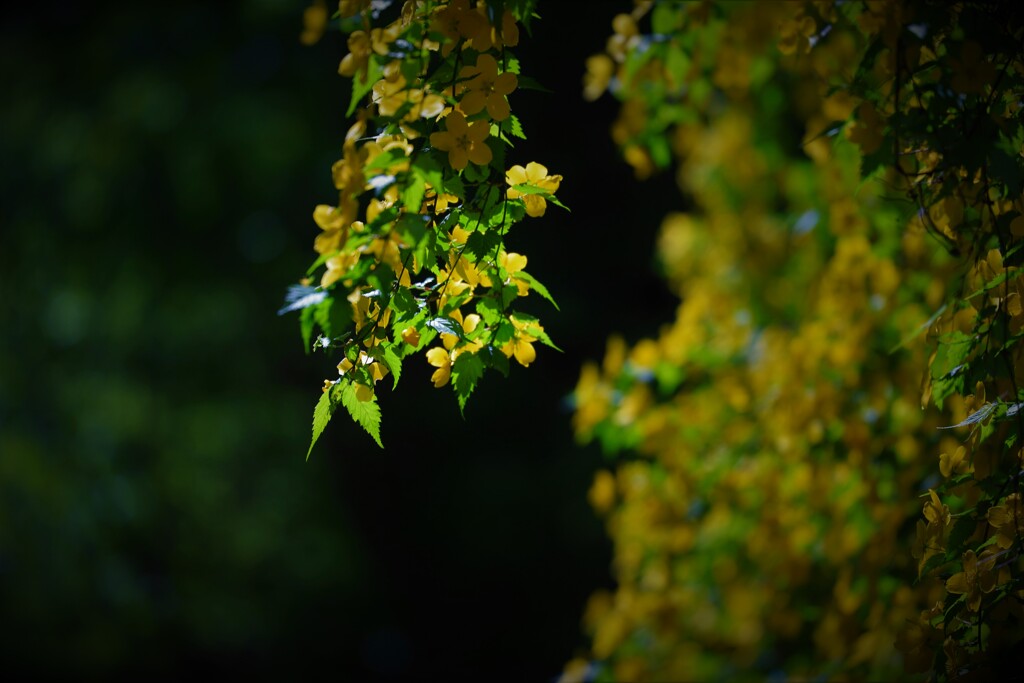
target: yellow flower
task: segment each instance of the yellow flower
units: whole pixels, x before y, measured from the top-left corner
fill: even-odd
[[[326,268],[320,283],[321,287],[326,288],[343,277],[359,260],[359,252],[343,252],[328,259],[325,264]]]
[[[588,494],[588,500],[593,508],[600,513],[606,513],[614,505],[616,497],[616,484],[614,476],[608,470],[600,470],[594,475],[594,480]]]
[[[349,53],[344,56],[339,66],[338,73],[343,76],[352,77],[357,73],[362,73],[364,80],[368,72],[369,60],[372,50],[370,36],[364,31],[358,30],[349,35],[347,42]]]
[[[785,55],[793,54],[798,51],[805,53],[810,52],[811,44],[809,38],[815,34],[817,30],[816,23],[813,18],[805,15],[802,9],[795,16],[783,22],[779,29],[779,37],[778,47],[780,52]]]
[[[963,44],[960,53],[960,59],[949,58],[949,64],[953,74],[949,85],[955,90],[962,93],[982,94],[986,85],[992,83],[996,75],[996,69],[994,65],[983,58],[981,46],[972,40]]]
[[[874,105],[865,100],[858,109],[858,119],[846,129],[846,134],[849,139],[860,147],[863,155],[871,154],[880,147],[883,139],[884,122]]]
[[[514,17],[509,10],[505,10],[502,16],[500,33],[497,26],[493,27],[491,31],[491,39],[493,46],[496,50],[500,50],[503,46],[512,47],[517,46],[519,42],[519,30]]]
[[[340,249],[348,238],[349,227],[346,212],[339,208],[326,205],[318,205],[315,209],[313,215],[314,220],[323,232],[315,238],[314,247],[317,252],[324,255],[332,253]],[[363,225],[357,221],[351,225],[359,224],[359,228]]]
[[[437,368],[431,377],[435,387],[440,388],[450,381],[452,365],[462,353],[475,353],[483,347],[479,341],[466,341],[456,348],[460,341],[458,336],[442,332],[441,337],[443,347],[435,347],[427,351],[427,360],[429,364]],[[468,335],[476,329],[481,321],[480,315],[472,314],[463,317],[460,310],[456,309],[449,315],[462,326],[464,333]]]
[[[455,320],[462,326],[464,334],[468,335],[475,331],[481,321],[480,315],[474,314],[470,314],[464,318],[460,310],[457,309],[451,312],[450,317]],[[455,335],[445,333],[440,334],[443,345],[446,349],[451,350],[458,344],[460,338]],[[458,351],[477,352],[482,346],[479,342],[473,341],[466,341]],[[454,355],[452,359],[454,362]]]
[[[599,98],[607,88],[615,72],[615,64],[611,58],[604,53],[593,55],[586,60],[586,72],[583,78],[584,89],[583,94],[584,100],[593,101]]]
[[[436,215],[444,214],[452,204],[457,204],[461,198],[446,192],[438,193],[431,185],[427,184],[424,199],[424,208],[423,213],[433,213]]]
[[[479,165],[488,165],[492,159],[492,152],[485,141],[489,135],[489,122],[482,120],[467,123],[464,115],[455,110],[445,118],[446,131],[431,133],[430,144],[440,150],[449,152],[449,163],[454,170],[465,169],[469,161]]]
[[[994,506],[988,510],[987,517],[990,525],[996,528],[996,545],[1004,549],[1010,548],[1024,532],[1024,510],[1022,510],[1020,493],[1014,493],[1007,497],[1001,505]]]
[[[529,162],[525,168],[519,165],[512,166],[506,173],[506,181],[510,188],[507,193],[509,199],[523,198],[526,208],[527,214],[532,217],[539,217],[544,215],[547,205],[543,196],[536,194],[524,194],[520,191],[513,188],[517,185],[526,184],[537,186],[553,195],[558,189],[562,180],[562,175],[548,175],[548,168],[536,162]]]
[[[967,471],[969,464],[965,458],[966,452],[965,447],[961,446],[956,449],[952,456],[945,452],[940,454],[940,471],[945,479],[955,474],[961,474]]]
[[[403,29],[402,25],[398,21],[386,27],[380,28],[372,28],[370,35],[371,45],[374,52],[381,56],[387,56],[391,48],[391,43],[395,42]]]
[[[402,330],[401,337],[404,342],[414,347],[418,347],[421,336],[415,327],[410,326]]]
[[[342,18],[350,17],[369,8],[371,4],[370,0],[339,0],[339,13]]]
[[[440,388],[447,384],[450,380],[452,359],[449,351],[440,347],[435,347],[428,350],[426,355],[428,363],[438,369],[432,374],[431,379],[435,388]]]
[[[364,351],[360,350],[357,360],[358,365],[366,366],[369,371],[374,384],[382,379],[388,374],[388,370]],[[357,381],[355,391],[357,399],[364,402],[372,399],[374,394],[373,386],[369,386]],[[357,364],[345,358],[337,367],[339,375],[343,376]]]
[[[529,283],[521,278],[517,278],[515,274],[521,271],[526,267],[527,261],[527,257],[517,253],[508,253],[502,250],[499,255],[498,262],[505,270],[508,276],[508,281],[516,285],[520,297],[528,295],[529,289]]]
[[[393,116],[402,108],[408,106],[407,110],[402,117],[402,121],[413,121],[419,118],[437,118],[446,108],[445,101],[441,96],[423,89],[408,88],[405,78],[399,75],[394,81],[384,78],[376,82],[372,88],[372,101],[377,104],[380,116]]]
[[[328,17],[327,9],[324,0],[314,0],[313,4],[305,9],[303,16],[303,30],[300,36],[300,42],[305,45],[312,45],[319,41],[323,34],[327,23]]]
[[[996,586],[996,575],[992,573],[995,559],[993,555],[983,553],[983,557],[980,561],[973,550],[968,550],[963,556],[963,571],[953,575],[946,582],[946,590],[952,594],[966,594],[967,608],[976,613],[979,609],[983,594],[990,593]]]
[[[366,183],[363,167],[365,162],[365,156],[362,151],[356,149],[354,142],[345,145],[342,159],[337,161],[332,167],[332,178],[336,189],[349,193],[354,196],[362,191]]]
[[[532,345],[537,339],[526,331],[528,324],[515,318],[515,316],[509,316],[514,328],[514,334],[513,339],[506,343],[501,350],[508,357],[514,357],[524,367],[528,367],[536,358],[536,351]],[[537,329],[543,331],[542,327],[536,325]]]
[[[635,48],[641,41],[637,24],[632,16],[622,13],[613,18],[612,26],[615,34],[607,40],[606,50],[618,63],[625,61],[627,54]]]
[[[459,74],[464,79],[471,79],[463,83],[466,91],[459,103],[460,109],[467,115],[474,115],[486,107],[489,117],[495,121],[504,121],[510,114],[510,108],[506,96],[516,89],[518,83],[516,75],[507,71],[499,74],[497,61],[489,54],[482,54],[478,58],[475,66],[465,66]]]
[[[491,27],[485,16],[470,7],[468,0],[453,0],[449,4],[439,9],[433,19],[432,28],[444,35],[447,39],[442,48],[442,54],[446,57],[460,40],[465,39],[473,49],[482,52],[492,48]]]

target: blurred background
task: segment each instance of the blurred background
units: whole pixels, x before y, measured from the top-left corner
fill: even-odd
[[[312,207],[336,198],[328,170],[341,151],[349,84],[336,73],[345,43],[336,31],[311,48],[299,44],[304,0],[250,0],[219,3],[27,3],[6,11],[0,30],[0,659],[6,672],[81,678],[169,677],[200,670],[245,675],[325,670],[361,680],[433,677],[550,680],[585,643],[579,622],[588,594],[609,584],[610,544],[585,498],[602,453],[573,443],[568,398],[584,360],[600,359],[611,332],[635,340],[669,319],[675,303],[657,277],[651,254],[660,217],[680,201],[670,177],[637,184],[607,137],[616,106],[608,100],[588,105],[579,94],[585,58],[603,47],[613,16],[631,3],[540,3],[540,17],[519,50],[524,70],[554,92],[516,92],[510,100],[530,139],[513,150],[513,162],[538,161],[566,177],[558,196],[572,208],[522,223],[509,239],[560,303],[561,314],[539,300],[530,302],[563,354],[544,348],[534,366],[484,378],[461,419],[453,393],[432,389],[425,359],[407,362],[398,393],[381,392],[384,450],[340,414],[305,462],[313,406],[337,359],[303,353],[297,318],[276,316],[285,291],[314,259]]]

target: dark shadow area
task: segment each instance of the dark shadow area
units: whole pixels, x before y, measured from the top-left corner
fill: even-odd
[[[554,93],[516,92],[511,100],[530,137],[511,154],[516,163],[538,160],[566,178],[559,196],[572,210],[524,222],[510,240],[563,308],[531,302],[563,354],[544,349],[533,367],[486,378],[460,418],[455,396],[432,388],[425,359],[410,360],[397,393],[382,392],[384,452],[357,427],[339,415],[305,463],[313,405],[336,360],[303,354],[297,319],[275,315],[286,289],[314,259],[312,207],[334,197],[329,168],[340,152],[349,84],[335,73],[345,46],[336,32],[309,49],[298,44],[303,3],[260,2],[93,5],[66,2],[13,9],[0,28],[0,189],[0,658],[6,671],[44,677],[163,679],[198,671],[244,676],[323,671],[354,679],[446,679],[550,680],[584,642],[578,623],[588,594],[609,582],[610,547],[585,498],[601,453],[573,443],[567,399],[584,360],[601,358],[607,336],[618,330],[635,339],[669,318],[674,303],[650,265],[667,179],[640,185],[617,157],[607,132],[616,108],[609,102],[586,104],[579,95],[584,59],[603,45],[616,5],[547,2],[520,51],[523,67]]]

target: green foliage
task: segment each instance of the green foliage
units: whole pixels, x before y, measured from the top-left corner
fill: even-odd
[[[358,385],[354,382],[348,382],[342,381],[340,393],[341,402],[347,410],[354,421],[364,428],[368,434],[372,437],[379,447],[383,448],[380,435],[380,429],[381,413],[375,396],[365,399],[357,395]]]
[[[317,207],[312,217],[322,231],[314,245],[319,255],[306,275],[320,274],[318,287],[309,278],[297,289],[321,297],[307,307],[293,300],[282,311],[299,309],[303,343],[341,353],[342,401],[351,415],[379,443],[379,409],[374,400],[354,401],[353,385],[371,394],[374,384],[391,372],[397,381],[405,356],[422,349],[435,370],[432,380],[437,387],[451,382],[461,410],[487,367],[507,374],[509,357],[527,366],[533,359],[532,340],[554,346],[536,319],[525,329],[512,323],[511,302],[533,290],[554,304],[548,289],[521,270],[526,258],[506,251],[504,241],[511,227],[526,215],[543,216],[547,201],[562,207],[554,195],[562,179],[537,163],[509,167],[504,159],[512,138],[526,139],[520,120],[510,112],[508,97],[525,78],[511,49],[519,42],[519,24],[526,25],[533,14],[533,2],[501,2],[475,6],[461,1],[407,3],[404,8],[378,12],[362,2],[350,6],[339,19],[351,52],[341,61],[340,73],[353,79],[348,116],[356,115],[345,138],[343,157],[331,169],[339,201]],[[323,408],[316,412],[314,442],[334,410]],[[463,315],[464,305],[484,312]],[[424,348],[438,335],[442,346]]]
[[[307,460],[312,452],[314,445],[326,427],[336,407],[338,399],[336,391],[337,386],[332,386],[323,392],[314,409],[312,429],[312,439],[306,456]]]
[[[585,618],[594,643],[588,665],[618,680],[702,679],[825,676],[883,679],[928,672],[937,680],[991,676],[1024,633],[1019,593],[1024,586],[1019,513],[1022,492],[1018,374],[1024,365],[1020,240],[1024,238],[1024,157],[1021,153],[1024,25],[1010,7],[996,3],[683,3],[646,2],[615,18],[606,53],[589,58],[584,95],[592,100],[608,89],[623,105],[611,133],[639,179],[673,165],[689,210],[665,218],[659,243],[661,260],[682,305],[660,334],[629,347],[613,338],[601,367],[587,365],[575,393],[577,437],[599,441],[618,461],[595,479],[590,501],[605,516],[616,548],[616,593],[595,596]]]

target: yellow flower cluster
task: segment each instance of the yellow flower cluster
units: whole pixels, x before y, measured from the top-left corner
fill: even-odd
[[[486,368],[507,372],[510,358],[527,367],[536,359],[535,341],[554,346],[537,319],[514,310],[513,301],[534,291],[550,301],[548,290],[525,270],[526,257],[506,249],[503,240],[511,226],[526,216],[542,216],[562,180],[534,161],[523,167],[504,163],[511,136],[524,136],[507,99],[518,86],[518,63],[510,49],[520,41],[518,23],[533,14],[529,3],[507,8],[466,0],[409,0],[393,9],[355,0],[339,6],[341,28],[348,33],[348,52],[340,62],[339,73],[353,80],[350,112],[356,115],[344,138],[342,157],[331,170],[339,201],[315,207],[312,218],[321,231],[313,245],[319,256],[309,273],[319,272],[318,287],[287,309],[302,308],[302,328],[308,344],[313,328],[320,327],[316,347],[339,348],[345,359],[337,366],[341,379],[326,382],[327,403],[315,415],[329,415],[339,400],[379,442],[377,407],[352,407],[352,396],[360,402],[375,401],[373,386],[389,373],[398,381],[404,356],[423,349],[436,388],[452,383],[462,406]],[[324,30],[325,8],[320,2],[307,11],[305,43]],[[442,345],[429,348],[438,334]]]
[[[639,178],[675,163],[679,185],[694,210],[665,217],[657,249],[680,307],[658,336],[631,345],[612,339],[603,363],[584,366],[575,394],[574,427],[579,439],[638,454],[596,474],[589,498],[613,538],[616,591],[593,596],[583,620],[593,640],[590,656],[567,664],[564,681],[595,668],[608,680],[758,680],[770,675],[885,680],[938,665],[978,666],[990,642],[971,644],[959,622],[977,625],[976,614],[943,629],[944,608],[961,603],[967,615],[1003,594],[1018,570],[1021,535],[1016,491],[979,508],[978,470],[1010,472],[992,439],[994,419],[1016,410],[1016,353],[1008,379],[996,383],[1001,409],[979,384],[973,395],[946,392],[957,433],[936,429],[952,424],[935,410],[922,410],[922,377],[929,377],[929,335],[973,335],[999,329],[1003,340],[1021,335],[1024,288],[1004,249],[972,249],[965,220],[984,219],[983,201],[1006,228],[1024,212],[1019,200],[987,187],[980,171],[954,173],[970,186],[949,193],[944,154],[915,140],[894,140],[894,93],[901,88],[905,111],[951,90],[966,93],[965,72],[987,96],[996,85],[971,46],[911,49],[910,39],[933,26],[896,3],[654,3],[615,18],[607,52],[588,60],[583,95],[592,100],[608,86],[623,105],[611,133]],[[967,271],[961,305],[948,305],[960,265],[935,234],[979,257]],[[890,197],[903,169],[945,189],[915,188],[911,202]],[[943,575],[929,572],[965,534],[988,545],[957,552]],[[916,69],[935,61],[920,77],[939,81],[940,86],[908,96],[907,69]],[[1000,624],[1012,623],[1020,609],[1003,600]],[[804,125],[803,144],[788,143],[794,121]],[[960,371],[945,353],[940,380]],[[1008,103],[1004,129],[1021,124]],[[1005,420],[1000,440],[1014,431],[1015,422]],[[894,144],[903,154],[884,164]]]

